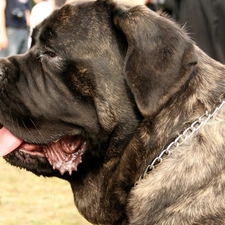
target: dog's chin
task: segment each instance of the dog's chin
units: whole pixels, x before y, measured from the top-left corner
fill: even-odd
[[[3,157],[6,161],[12,165],[22,169],[24,169],[33,173],[39,176],[43,176],[50,177],[54,176],[59,177],[61,176],[60,172],[56,170],[54,170],[48,161],[47,158],[39,155],[34,155],[17,150],[16,150]]]
[[[56,141],[52,142],[48,144],[31,144],[24,142],[15,150],[4,157],[9,163],[18,167],[24,168],[35,173],[35,174],[40,175],[50,176],[59,173],[62,175],[65,173],[69,173],[70,176],[73,171],[77,171],[79,165],[82,161],[82,156],[86,150],[86,140],[80,135],[75,136],[65,136]]]

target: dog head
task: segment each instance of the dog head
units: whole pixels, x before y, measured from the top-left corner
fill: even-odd
[[[0,134],[0,153],[10,163],[27,169],[39,175],[66,177],[74,171],[80,171],[97,166],[113,157],[119,157],[123,152],[136,128],[142,119],[150,119],[154,117],[159,109],[165,105],[169,100],[191,76],[196,60],[192,42],[176,24],[142,6],[131,6],[108,1],[99,0],[95,2],[85,2],[66,5],[55,12],[34,29],[31,48],[26,54],[0,59],[0,123],[2,128]]]

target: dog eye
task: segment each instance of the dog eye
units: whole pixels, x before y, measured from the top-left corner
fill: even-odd
[[[44,54],[46,54],[52,58],[57,56],[56,55],[54,52],[48,51]]]

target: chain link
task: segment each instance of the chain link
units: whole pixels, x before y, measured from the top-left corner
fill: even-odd
[[[156,166],[162,162],[164,157],[167,156],[167,157],[172,154],[171,150],[179,146],[180,145],[203,126],[211,119],[218,110],[220,110],[225,103],[225,100],[223,100],[219,106],[215,108],[215,110],[211,113],[210,113],[207,111],[195,121],[186,129],[184,130],[182,134],[181,134],[172,142],[164,149],[162,151],[147,167],[143,174],[140,176],[138,180],[135,184],[135,186],[151,172]]]

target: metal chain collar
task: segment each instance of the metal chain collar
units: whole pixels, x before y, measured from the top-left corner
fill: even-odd
[[[214,115],[218,110],[220,110],[225,103],[225,100],[223,100],[219,106],[215,108],[215,110],[211,113],[210,113],[207,111],[195,121],[186,129],[184,130],[182,134],[181,134],[172,142],[164,149],[161,152],[147,167],[144,173],[139,178],[137,182],[136,180],[135,186],[143,179],[154,169],[156,165],[160,164],[163,160],[164,156],[168,156],[172,154],[171,150],[178,147],[179,146],[193,134],[197,131],[209,121]]]

